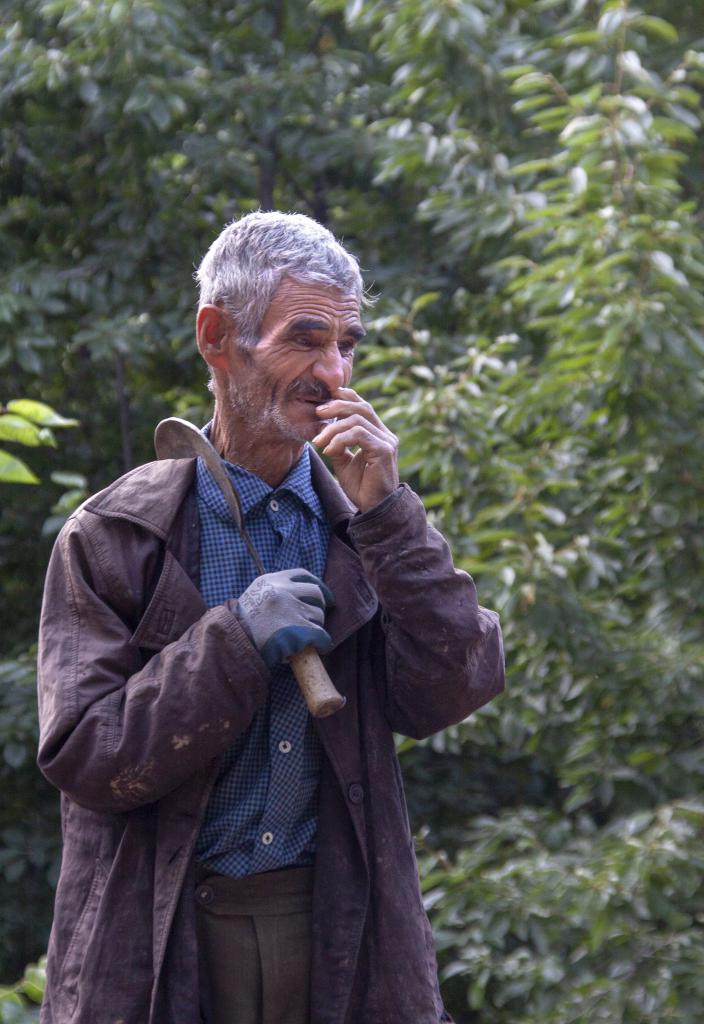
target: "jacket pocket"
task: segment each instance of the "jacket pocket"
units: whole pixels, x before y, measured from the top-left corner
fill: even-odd
[[[76,1006],[79,988],[78,984],[84,960],[107,879],[107,872],[103,862],[96,858],[94,872],[85,903],[79,917],[64,958],[60,974],[61,978],[62,1006],[60,1019],[63,1021],[72,1015]]]

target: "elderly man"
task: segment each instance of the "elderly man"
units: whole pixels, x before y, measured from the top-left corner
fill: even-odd
[[[47,576],[40,641],[40,767],[62,793],[64,852],[49,953],[43,1024],[434,1024],[447,1018],[439,994],[431,932],[425,916],[392,732],[421,738],[464,718],[503,689],[503,655],[497,616],[478,606],[472,578],[454,569],[447,544],[427,522],[421,501],[398,477],[397,440],[369,405],[349,386],[356,347],[364,334],[362,282],[356,262],[324,228],[304,216],[255,212],[224,229],[201,263],[198,350],[210,368],[216,410],[207,431],[242,499],[246,525],[269,571],[259,577],[215,482],[200,459],[165,460],[139,467],[91,499],[70,518],[57,541]],[[312,721],[285,658],[312,641],[347,705],[330,718]],[[328,458],[334,478],[311,446]]]

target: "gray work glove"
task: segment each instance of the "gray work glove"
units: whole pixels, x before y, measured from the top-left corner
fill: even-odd
[[[328,653],[332,646],[332,640],[323,628],[325,609],[335,606],[333,594],[322,581],[302,568],[265,574],[256,578],[240,597],[237,606],[237,615],[270,670],[311,644],[322,654]]]

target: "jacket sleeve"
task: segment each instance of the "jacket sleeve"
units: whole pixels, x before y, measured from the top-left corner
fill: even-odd
[[[40,627],[38,669],[40,736],[38,764],[47,779],[79,804],[100,812],[121,812],[155,801],[213,761],[249,724],[255,711],[266,699],[269,673],[232,611],[225,604],[204,612],[198,605],[195,621],[146,661],[133,639],[134,623],[128,623],[124,608],[129,585],[119,567],[107,565],[92,539],[91,513],[80,513],[63,528],[54,548],[47,573]],[[116,547],[114,559],[128,566],[131,551]]]
[[[428,523],[420,498],[404,484],[377,507],[352,519],[349,532],[361,557],[368,580],[375,589],[381,605],[386,644],[386,678],[382,697],[388,722],[394,731],[420,739],[462,720],[502,691],[505,684],[504,653],[498,615],[478,605],[475,583],[467,573],[455,569],[446,540]]]

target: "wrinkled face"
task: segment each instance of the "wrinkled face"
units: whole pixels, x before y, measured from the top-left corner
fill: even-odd
[[[245,422],[252,433],[275,442],[285,440],[299,444],[312,439],[325,423],[315,412],[316,407],[334,395],[337,389],[349,385],[356,346],[364,333],[358,302],[334,288],[284,278],[264,316],[259,341],[251,348],[238,348],[233,352],[227,396],[233,411]]]

